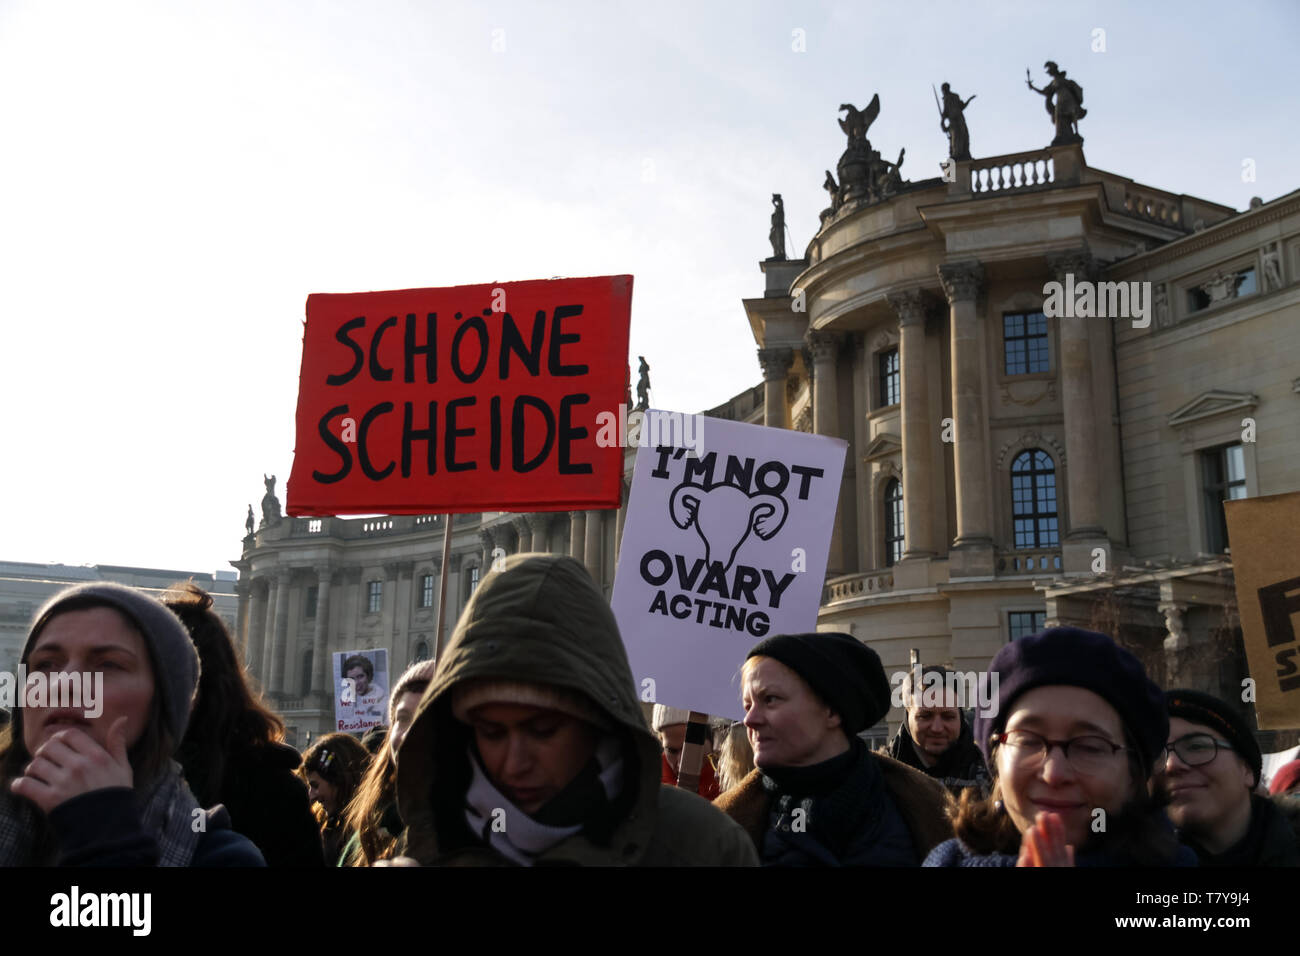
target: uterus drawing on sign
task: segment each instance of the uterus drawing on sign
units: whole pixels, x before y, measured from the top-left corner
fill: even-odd
[[[772,539],[785,524],[789,510],[787,502],[781,495],[764,491],[757,491],[751,494],[733,485],[720,483],[705,487],[688,481],[681,482],[672,492],[669,502],[670,516],[677,527],[687,531],[693,527],[705,546],[705,567],[711,567],[715,561],[723,564],[724,571],[730,569],[742,544],[753,534],[764,540]]]

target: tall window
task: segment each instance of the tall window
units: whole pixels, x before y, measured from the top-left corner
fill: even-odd
[[[878,367],[880,383],[880,407],[890,406],[900,401],[899,349],[895,348],[878,354]]]
[[[1247,497],[1243,447],[1240,443],[1202,452],[1204,500],[1206,519],[1207,550],[1212,553],[1221,553],[1227,550],[1229,544],[1223,502]]]
[[[431,608],[433,605],[434,583],[434,578],[432,574],[422,576],[421,581],[420,602],[419,606],[422,608]]]
[[[1004,342],[1005,374],[1012,375],[1046,372],[1050,369],[1046,318],[1043,312],[1029,313],[1004,314]]]
[[[429,659],[429,647],[426,641],[420,641],[415,648],[414,662],[418,663]]]
[[[885,486],[884,502],[885,516],[885,564],[892,567],[902,557],[904,545],[904,525],[903,498],[901,484],[897,479],[891,479]]]
[[[301,681],[300,686],[301,690],[301,694],[305,695],[311,692],[312,684],[313,648],[309,647],[304,650],[302,661]]]
[[[479,581],[480,569],[477,565],[469,568],[467,597],[472,594],[476,588]]]
[[[309,586],[306,592],[304,610],[304,618],[315,618],[318,598],[318,586]]]
[[[1059,536],[1055,472],[1052,458],[1040,450],[1034,449],[1020,453],[1012,463],[1012,483],[1015,548],[1046,548],[1059,546]]]
[[[379,580],[373,580],[368,583],[368,613],[375,613],[382,610],[382,604],[383,582]]]
[[[1036,611],[1032,612],[1010,612],[1008,616],[1009,620],[1009,626],[1010,640],[1015,640],[1039,632],[1045,625],[1045,611]]]

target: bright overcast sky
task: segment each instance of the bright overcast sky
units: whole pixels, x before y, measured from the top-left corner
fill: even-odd
[[[836,108],[880,95],[882,109],[869,137],[887,158],[906,146],[905,179],[935,177],[946,149],[930,87],[947,80],[962,96],[979,95],[966,112],[975,157],[1044,147],[1054,134],[1040,97],[1024,89],[1025,67],[1041,86],[1044,60],[1054,59],[1085,88],[1084,151],[1090,164],[1150,185],[1244,208],[1253,194],[1269,200],[1300,186],[1294,69],[1300,3],[1114,3],[485,3],[301,0],[182,2],[0,0],[0,357],[0,393],[7,425],[1,560],[134,564],[211,572],[239,555],[246,504],[259,505],[262,472],[278,474],[281,500],[290,467],[304,305],[307,294],[620,273],[635,275],[630,356],[648,356],[655,406],[696,412],[762,381],[741,299],[761,294],[772,191],[784,193],[793,256],[803,253],[827,201],[820,184],[844,147]],[[1254,159],[1257,181],[1242,182],[1242,161]]]

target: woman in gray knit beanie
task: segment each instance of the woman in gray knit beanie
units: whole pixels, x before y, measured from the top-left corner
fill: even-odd
[[[163,604],[134,590],[107,582],[70,588],[53,597],[38,613],[22,650],[19,687],[21,697],[11,725],[0,736],[0,865],[162,865],[185,866],[264,865],[260,852],[243,837],[230,830],[224,808],[200,809],[172,756],[185,732],[198,677],[198,657],[180,621]]]

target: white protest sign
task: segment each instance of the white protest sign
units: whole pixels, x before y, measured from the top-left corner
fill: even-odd
[[[769,634],[815,631],[847,445],[840,439],[707,418],[693,447],[644,447],[637,453],[612,602],[641,699],[723,716],[741,718],[739,670],[749,649]]]
[[[360,734],[374,727],[387,725],[388,685],[388,649],[368,649],[335,653],[333,657],[335,723],[337,732]]]

